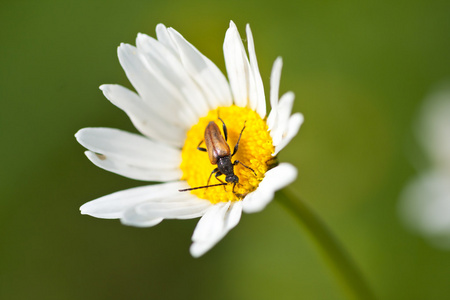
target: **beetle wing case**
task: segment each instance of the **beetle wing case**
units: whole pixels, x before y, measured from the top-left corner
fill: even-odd
[[[230,154],[230,149],[221,132],[219,128],[214,121],[210,121],[205,130],[205,134],[204,138],[206,146],[210,161],[213,165],[217,164],[217,160],[222,157],[229,156]]]

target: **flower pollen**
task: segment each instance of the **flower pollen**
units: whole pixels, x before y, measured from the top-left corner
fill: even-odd
[[[189,130],[182,152],[182,162],[180,167],[183,173],[182,180],[186,180],[191,188],[206,186],[211,173],[212,175],[208,185],[221,184],[212,173],[217,166],[210,163],[208,153],[198,150],[199,143],[202,142],[200,147],[206,148],[204,141],[205,129],[210,121],[214,121],[218,126],[223,136],[221,117],[227,127],[228,137],[228,143],[231,155],[245,123],[245,127],[239,143],[238,150],[232,158],[232,162],[239,160],[238,164],[234,166],[234,173],[238,176],[239,180],[233,191],[233,183],[226,184],[228,185],[203,188],[190,191],[200,198],[208,200],[214,204],[219,202],[238,201],[242,199],[249,193],[256,189],[274,160],[274,147],[265,121],[254,111],[248,108],[244,108],[233,105],[229,107],[221,107],[211,111]],[[225,176],[220,174],[219,179],[225,182]]]

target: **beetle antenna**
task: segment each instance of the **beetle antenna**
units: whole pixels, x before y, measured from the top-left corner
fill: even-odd
[[[219,184],[209,185],[196,187],[192,188],[184,189],[180,189],[179,192],[182,192],[194,190],[205,188],[219,186],[227,185],[227,183],[221,183]]]

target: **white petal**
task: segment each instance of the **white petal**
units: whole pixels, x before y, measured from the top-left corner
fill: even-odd
[[[179,168],[169,169],[159,169],[146,167],[142,167],[141,164],[132,164],[121,159],[113,157],[108,157],[101,154],[97,154],[90,151],[86,151],[85,153],[89,160],[97,166],[103,169],[120,175],[129,178],[137,180],[148,181],[161,181],[159,182],[177,180],[181,179],[182,173]]]
[[[198,258],[209,250],[216,244],[233,228],[238,224],[242,211],[242,201],[237,202],[230,202],[224,203],[222,202],[215,205],[208,209],[197,225],[192,238],[193,242],[190,249],[191,255]]]
[[[78,131],[75,136],[78,142],[85,147],[94,152],[102,154],[106,158],[120,160],[131,165],[136,165],[145,168],[152,168],[169,170],[178,168],[181,163],[181,154],[180,150],[151,140],[139,135],[126,132],[121,130],[109,128],[85,128]]]
[[[178,55],[178,51],[177,47],[172,39],[169,34],[168,30],[165,25],[161,24],[158,24],[156,28],[156,33],[158,41],[159,41],[167,47],[174,55]]]
[[[183,36],[173,29],[169,27],[168,31],[172,40],[176,45],[178,49],[180,58],[186,70],[195,80],[207,98],[212,108],[215,108],[219,106],[228,106],[232,104],[232,100],[229,85],[225,77],[215,64],[202,54],[191,44],[183,38]]]
[[[86,152],[87,157],[97,166],[104,169],[132,179],[151,181],[164,181],[177,180],[181,177],[182,173],[179,167],[181,160],[180,150],[157,143],[138,135],[129,133],[115,129],[105,128],[85,128],[76,133],[76,137],[80,144],[91,150]]]
[[[263,180],[255,191],[246,196],[243,201],[243,208],[244,212],[249,213],[253,213],[258,212],[264,209],[267,205],[273,198],[276,191],[292,183],[296,179],[297,175],[297,171],[295,167],[290,164],[286,163],[281,163],[281,164],[268,171],[265,175]]]
[[[158,114],[172,123],[184,128],[188,128],[198,120],[198,116],[186,102],[181,92],[163,77],[151,70],[143,54],[137,48],[127,44],[121,44],[118,50],[118,56],[121,64],[126,73],[128,78],[144,101]]]
[[[200,220],[195,229],[192,238],[193,241],[201,241],[205,240],[210,239],[211,236],[217,236],[221,232],[224,227],[225,221],[225,216],[232,202],[220,202],[211,207]]]
[[[113,219],[122,218],[125,212],[129,209],[139,204],[149,201],[161,201],[179,194],[178,190],[186,187],[186,182],[172,182],[170,183],[158,184],[133,188],[113,193],[99,198],[86,203],[80,207],[81,213],[93,216],[98,218]]]
[[[270,95],[271,111],[268,117],[267,121],[269,132],[274,127],[277,119],[278,109],[278,101],[280,81],[281,76],[282,64],[282,60],[279,56],[275,61],[272,69],[270,81]]]
[[[264,88],[262,79],[259,70],[256,55],[253,37],[249,24],[247,24],[246,28],[248,43],[248,49],[250,61],[250,67],[253,74],[254,86],[256,92],[255,95],[256,97],[255,102],[256,106],[255,109],[262,119],[264,119],[266,114],[266,106]]]
[[[278,107],[278,111],[274,126],[270,132],[273,141],[273,145],[276,146],[281,142],[282,138],[286,135],[288,127],[289,122],[289,118],[291,114],[292,109],[294,100],[294,95],[292,92],[288,92],[282,96],[279,102]]]
[[[135,93],[119,85],[106,84],[99,87],[107,99],[127,113],[135,126],[141,133],[151,138],[165,143],[171,145],[182,147],[186,134],[185,130],[171,123],[165,118],[163,118],[153,110]]]
[[[179,58],[175,56],[161,43],[155,39],[144,34],[138,34],[136,42],[137,48],[142,54],[145,60],[144,62],[149,70],[154,73],[167,88],[173,90],[178,90],[183,98],[183,104],[186,104],[195,111],[196,115],[200,117],[207,114],[210,108],[203,94],[197,85],[188,74],[182,64]]]
[[[274,156],[278,154],[296,135],[298,132],[304,120],[303,114],[299,113],[294,113],[289,119],[288,128],[286,133],[281,142],[275,147],[275,151],[273,155]]]
[[[141,227],[147,227],[153,225],[147,225],[164,219],[187,219],[196,218],[202,216],[207,209],[212,205],[209,201],[200,199],[189,193],[177,192],[179,194],[172,195],[170,201],[152,201],[139,204],[127,210],[121,219],[121,222],[126,225]]]
[[[230,21],[230,26],[226,33],[223,48],[227,72],[233,95],[235,105],[242,107],[246,107],[248,103],[249,97],[250,75],[250,67],[241,38],[234,23]]]

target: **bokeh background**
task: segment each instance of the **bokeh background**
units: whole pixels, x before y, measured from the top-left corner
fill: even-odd
[[[243,37],[245,24],[251,23],[260,67],[267,88],[272,64],[277,55],[284,58],[281,92],[292,90],[296,93],[295,111],[303,111],[306,121],[299,134],[280,156],[281,161],[290,161],[298,167],[299,175],[293,187],[329,226],[357,262],[380,299],[448,299],[450,292],[450,252],[434,248],[421,237],[406,229],[398,215],[398,200],[404,185],[418,172],[412,158],[423,156],[411,130],[422,100],[434,85],[450,77],[450,1],[255,1],[180,1],[24,0],[0,2],[0,158],[0,299],[344,299],[335,279],[306,232],[276,200],[261,213],[243,216],[239,225],[221,242],[202,258],[194,259],[189,254],[190,238],[197,221],[165,221],[156,227],[144,229],[122,226],[118,220],[101,220],[79,214],[79,206],[90,200],[115,191],[145,184],[101,170],[88,161],[73,136],[78,129],[91,126],[115,127],[135,132],[126,115],[108,102],[97,88],[102,83],[117,83],[131,87],[116,57],[116,47],[122,42],[134,44],[138,31],[154,36],[155,25],[161,22],[176,29],[224,71],[222,43],[230,19],[235,21]]]

